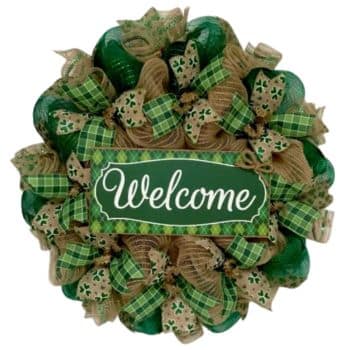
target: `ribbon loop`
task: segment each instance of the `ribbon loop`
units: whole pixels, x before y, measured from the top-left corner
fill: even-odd
[[[64,254],[59,257],[57,261],[57,265],[56,266],[58,270],[63,268],[66,269],[73,269],[77,267],[85,266],[89,265],[93,263],[95,258],[99,256],[98,250],[94,247],[90,245],[82,243],[68,243],[65,250]]]
[[[276,114],[272,115],[269,121],[269,126],[276,131],[283,135],[287,137],[293,138],[297,138],[304,137],[310,135],[312,130],[314,121],[315,121],[315,117],[311,115],[302,113],[303,114],[293,113],[288,113],[284,114]]]
[[[134,297],[132,300],[122,307],[121,312],[121,318],[128,324],[132,326],[148,317],[159,307],[164,303],[168,296],[168,292],[156,285],[151,285],[142,292]]]
[[[230,244],[226,249],[226,252],[236,259],[237,259],[239,263],[239,267],[244,269],[254,267],[261,258],[264,253],[266,248],[266,244],[262,243],[255,243],[249,242],[244,238],[239,236],[235,236]]]
[[[77,197],[67,198],[63,204],[61,210],[60,210],[58,219],[61,229],[66,231],[71,227],[72,222],[76,221],[82,223],[86,223],[88,219],[88,213],[85,192],[81,192]]]
[[[279,223],[294,233],[304,238],[311,232],[315,221],[320,217],[320,212],[309,205],[305,203],[300,202],[296,200],[286,202],[283,207],[279,212]]]
[[[215,86],[230,76],[231,73],[223,67],[223,56],[217,56],[216,58],[212,59],[210,63],[195,77],[190,86],[197,91],[201,95],[203,95]]]
[[[130,253],[123,249],[120,256],[112,260],[110,264],[110,268],[111,282],[113,289],[120,293],[127,293],[129,290],[127,284],[129,280],[140,279],[144,277],[144,274],[141,268],[133,258]]]
[[[246,103],[238,94],[234,94],[232,98],[232,102],[230,111],[227,115],[223,116],[219,124],[224,130],[230,134],[235,134],[238,132],[243,130],[245,126],[253,122],[255,118],[255,115]]]
[[[33,192],[45,198],[50,198],[48,199],[57,198],[65,198],[69,193],[70,188],[71,184],[69,180],[66,175],[58,174],[39,174],[41,175],[29,176],[23,176],[23,182],[29,186]]]

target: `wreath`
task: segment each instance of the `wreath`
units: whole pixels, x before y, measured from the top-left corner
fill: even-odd
[[[23,216],[43,248],[50,251],[50,278],[53,284],[61,286],[64,296],[81,302],[87,314],[99,324],[119,318],[130,330],[150,334],[172,331],[180,341],[187,343],[200,337],[203,326],[213,332],[224,332],[246,316],[250,301],[269,309],[279,287],[296,288],[306,279],[309,271],[309,256],[305,241],[309,239],[325,243],[329,237],[333,213],[325,209],[333,201],[328,191],[334,180],[333,167],[317,147],[323,143],[327,129],[322,120],[323,109],[305,101],[304,84],[293,72],[276,69],[282,54],[265,44],[250,45],[243,49],[230,25],[222,18],[207,16],[187,21],[188,9],[162,12],[152,8],[139,20],[124,20],[106,32],[98,42],[92,56],[78,49],[57,52],[66,59],[62,69],[62,76],[40,96],[34,108],[34,125],[44,142],[23,149],[16,153],[13,162],[21,174]],[[89,227],[90,167],[93,150],[98,147],[159,149],[180,150],[232,151],[240,153],[239,166],[269,175],[271,190],[270,214],[268,230],[266,236],[246,237],[238,229],[234,236],[170,235],[122,234],[122,226],[113,234],[94,233]]]

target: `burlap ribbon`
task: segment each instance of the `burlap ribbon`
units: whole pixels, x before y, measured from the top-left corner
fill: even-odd
[[[171,43],[183,39],[185,35],[187,18],[189,9],[187,7],[182,14],[181,9],[177,8],[167,11],[159,11],[154,8],[150,8],[140,20],[122,20],[118,22],[122,31],[122,42],[125,49],[132,55],[141,61],[144,62],[153,57],[159,57],[162,49]]]

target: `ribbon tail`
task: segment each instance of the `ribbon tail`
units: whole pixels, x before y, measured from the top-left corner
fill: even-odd
[[[111,261],[110,268],[111,282],[113,289],[120,293],[127,293],[129,290],[127,284],[129,280],[140,279],[144,277],[144,274],[141,268],[133,258],[130,253],[125,250],[123,250],[120,257],[115,258]]]
[[[70,227],[72,223],[76,221],[82,223],[86,223],[88,219],[88,214],[86,198],[85,192],[81,192],[77,197],[67,198],[63,204],[58,217],[59,224],[63,231],[67,231]]]
[[[148,317],[158,308],[164,303],[168,296],[168,292],[163,289],[158,285],[153,285],[146,288],[143,292],[139,294],[122,307],[120,315],[122,321],[129,327],[134,328],[137,323],[140,322]]]
[[[284,227],[301,237],[306,238],[310,233],[316,220],[320,218],[320,211],[316,210],[311,206],[305,203],[300,202],[296,200],[294,200],[286,203],[280,211],[278,216],[280,224]]]

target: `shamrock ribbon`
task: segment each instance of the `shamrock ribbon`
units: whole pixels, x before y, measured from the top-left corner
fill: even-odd
[[[102,301],[108,299],[113,289],[123,293],[127,291],[127,283],[131,280],[138,279],[143,277],[143,273],[139,265],[135,262],[130,253],[124,250],[112,258],[110,255],[103,255],[99,249],[91,245],[83,243],[68,243],[64,252],[57,260],[56,272],[59,277],[62,269],[73,269],[84,266],[88,267],[95,264],[79,281],[77,289],[78,293],[78,297],[82,300]],[[101,266],[99,266],[99,259],[101,259]],[[109,264],[109,267],[104,266]]]

